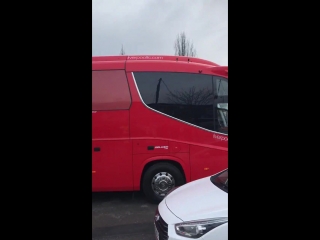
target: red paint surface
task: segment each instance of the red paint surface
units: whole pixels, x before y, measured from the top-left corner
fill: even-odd
[[[99,71],[92,71],[92,110],[105,110],[120,109],[118,110],[125,109],[129,109],[131,103],[131,99],[127,81],[126,80],[126,75],[124,70],[110,70],[108,71],[103,70]],[[106,80],[106,79],[108,79],[108,84]]]
[[[163,60],[147,59],[137,59],[127,60],[128,56],[116,56],[112,57],[93,57],[92,70],[121,69],[126,72],[125,82],[122,73],[114,71],[114,89],[122,93],[119,101],[110,101],[109,106],[103,106],[108,110],[92,112],[92,148],[100,147],[100,151],[96,152],[92,150],[92,170],[96,172],[92,174],[92,191],[122,191],[139,190],[143,170],[146,164],[156,161],[168,160],[180,164],[188,181],[211,175],[228,167],[228,141],[223,141],[218,138],[214,138],[214,134],[219,135],[227,139],[226,135],[211,132],[182,122],[149,109],[143,104],[136,88],[132,72],[137,71],[163,71],[184,72],[209,74],[228,78],[228,68],[219,66],[208,61],[191,58],[181,57],[176,62],[176,56],[162,56]],[[147,150],[147,146],[160,146],[151,152]],[[124,109],[113,111],[109,109],[119,106]],[[130,93],[126,90],[125,83],[129,85]],[[116,94],[113,90],[110,94]]]

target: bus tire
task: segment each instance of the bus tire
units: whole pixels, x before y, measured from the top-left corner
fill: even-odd
[[[163,199],[168,191],[173,187],[181,186],[181,185],[185,184],[185,180],[184,176],[178,168],[172,164],[163,162],[161,163],[157,163],[148,168],[143,177],[142,188],[143,191],[148,200],[153,203],[160,203]]]

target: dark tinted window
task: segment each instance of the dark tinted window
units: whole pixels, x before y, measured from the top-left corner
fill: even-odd
[[[212,183],[224,191],[228,193],[228,169],[218,174],[212,176],[210,179]]]
[[[110,70],[108,71],[92,71],[92,110],[96,111],[103,110],[114,110],[129,109],[131,102],[131,97],[125,72],[124,70]]]
[[[209,75],[184,73],[154,72],[136,72],[134,74],[140,93],[145,104],[154,109],[173,117],[198,126],[210,130],[215,130],[214,121],[214,92],[213,88],[215,83],[213,77]]]
[[[228,132],[228,83],[226,79],[209,75],[185,73],[159,72],[138,72],[134,74],[142,98],[145,104],[156,110],[171,116],[206,129],[216,131],[227,134]]]

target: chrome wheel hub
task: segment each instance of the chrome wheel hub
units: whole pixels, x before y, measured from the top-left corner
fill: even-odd
[[[172,189],[175,185],[175,181],[173,177],[173,176],[166,172],[160,172],[155,175],[152,180],[152,188],[154,192],[158,195],[162,197],[164,197],[168,191]]]

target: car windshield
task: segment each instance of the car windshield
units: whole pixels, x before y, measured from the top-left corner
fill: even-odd
[[[227,193],[228,193],[228,169],[224,171],[212,176],[210,179],[212,183]]]

